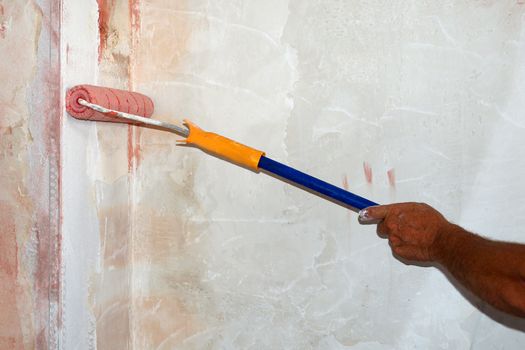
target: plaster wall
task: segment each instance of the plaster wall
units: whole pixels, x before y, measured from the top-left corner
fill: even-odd
[[[0,90],[0,349],[39,349],[54,348],[58,345],[60,321],[59,293],[60,269],[60,178],[59,158],[60,132],[59,124],[60,106],[58,91],[60,85],[58,43],[59,8],[52,1],[0,1],[0,80],[2,84]]]
[[[525,200],[521,175],[524,167],[525,53],[524,6],[516,1],[459,2],[455,1],[319,1],[177,1],[147,0],[140,3],[141,22],[134,71],[134,88],[154,97],[158,115],[167,120],[186,117],[207,128],[266,151],[269,156],[382,203],[422,200],[440,209],[450,220],[489,237],[523,242]],[[359,227],[353,213],[260,173],[254,174],[195,150],[176,146],[174,135],[143,129],[140,140],[141,161],[136,174],[133,240],[133,344],[139,348],[337,349],[474,348],[514,348],[525,340],[523,332],[506,326],[524,326],[502,316],[505,326],[478,311],[437,269],[406,266],[392,257],[388,245],[377,237],[372,227]]]
[[[82,82],[140,91],[154,98],[157,118],[167,121],[188,118],[205,128],[266,151],[268,156],[381,203],[422,200],[440,209],[451,221],[491,238],[523,242],[525,199],[522,178],[525,155],[525,5],[520,1],[276,1],[176,1],[160,0],[47,2],[43,1],[0,1],[0,77],[5,86],[0,91],[0,247],[1,319],[0,348],[127,349],[443,349],[519,348],[525,340],[523,321],[496,312],[457,288],[437,269],[406,266],[392,257],[387,244],[377,237],[372,227],[359,226],[354,213],[267,176],[242,169],[193,149],[175,145],[178,136],[156,130],[74,120],[63,111],[65,89]]]

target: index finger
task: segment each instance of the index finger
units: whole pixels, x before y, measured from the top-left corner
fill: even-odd
[[[375,206],[369,207],[364,209],[359,212],[359,221],[364,222],[375,221],[384,219],[388,214],[391,209],[391,205],[377,205],[379,206]]]

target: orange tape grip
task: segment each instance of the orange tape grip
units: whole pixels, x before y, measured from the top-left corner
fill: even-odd
[[[189,136],[183,141],[187,144],[194,145],[202,150],[229,161],[247,168],[254,171],[258,171],[258,164],[261,157],[266,153],[239,143],[215,133],[208,132],[201,129],[199,127],[187,120],[184,120],[185,125],[189,128]]]

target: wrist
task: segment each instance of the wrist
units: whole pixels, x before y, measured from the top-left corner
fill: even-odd
[[[457,254],[457,250],[461,248],[461,241],[464,239],[467,232],[459,226],[448,222],[440,228],[437,233],[436,238],[433,244],[433,248],[431,256],[432,260],[445,266],[447,262]]]

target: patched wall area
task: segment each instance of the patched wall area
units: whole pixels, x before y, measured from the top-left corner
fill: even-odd
[[[154,98],[158,115],[165,120],[188,118],[204,127],[266,151],[269,156],[379,202],[422,201],[437,207],[451,220],[493,238],[522,241],[523,217],[505,214],[525,207],[519,178],[523,168],[524,52],[523,6],[515,2],[389,2],[301,1],[175,2],[150,0],[140,2],[141,22],[134,68],[134,86]],[[193,149],[175,145],[176,136],[152,130],[141,131],[141,161],[137,171],[133,238],[134,344],[140,348],[339,349],[442,348],[489,348],[496,345],[512,346],[523,339],[523,333],[496,323],[475,309],[438,270],[405,265],[393,258],[386,242],[379,239],[372,228],[359,226],[353,213],[265,175],[247,171]]]
[[[60,77],[57,27],[59,23],[59,9],[49,1],[0,1],[0,55],[2,62],[0,68],[0,158],[0,349],[43,349],[56,347],[60,322],[59,302],[60,248],[59,219],[60,188],[59,173],[60,106],[58,94]]]
[[[452,221],[489,238],[523,242],[525,200],[522,177],[525,166],[525,5],[520,1],[285,1],[171,1],[165,0],[0,2],[0,79],[0,188],[0,348],[49,349],[468,349],[515,348],[525,341],[523,322],[501,314],[491,320],[483,303],[463,295],[438,269],[404,265],[393,257],[387,242],[377,237],[373,227],[358,225],[356,213],[262,173],[255,173],[178,143],[179,136],[151,128],[78,120],[64,112],[66,89],[78,84],[92,84],[142,92],[155,101],[155,118],[169,122],[187,118],[204,128],[265,151],[270,157],[379,203],[417,201],[430,203]]]

